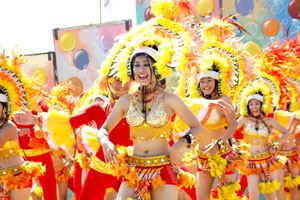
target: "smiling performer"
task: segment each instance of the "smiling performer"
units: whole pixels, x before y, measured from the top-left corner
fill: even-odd
[[[238,106],[241,116],[238,120],[238,126],[243,127],[245,132],[244,139],[244,143],[251,145],[250,151],[250,155],[248,158],[247,163],[244,167],[240,167],[240,173],[247,176],[250,199],[259,199],[259,193],[265,193],[268,199],[275,199],[276,195],[275,191],[280,189],[280,184],[277,180],[277,169],[282,167],[283,163],[273,155],[280,145],[288,139],[291,135],[288,130],[283,127],[274,119],[266,116],[272,111],[272,103],[276,101],[276,97],[272,91],[272,88],[267,84],[262,84],[258,82],[248,82],[238,87],[235,97],[235,101]],[[273,128],[284,134],[279,140],[275,141],[270,145],[268,141]]]
[[[130,32],[134,34],[128,43],[119,49],[115,61],[121,76],[121,80],[125,82],[131,78],[137,81],[140,85],[139,89],[134,93],[124,96],[118,101],[107,120],[99,131],[98,137],[105,153],[105,158],[107,162],[115,166],[111,167],[112,171],[118,176],[123,176],[123,182],[118,194],[118,198],[123,199],[129,198],[144,199],[177,199],[178,190],[177,186],[184,186],[180,181],[186,181],[183,177],[181,173],[174,173],[175,167],[181,165],[181,158],[179,150],[191,143],[200,135],[202,128],[200,124],[193,114],[178,96],[167,92],[159,87],[159,79],[171,73],[173,66],[184,66],[188,45],[189,39],[178,24],[162,18],[155,18],[141,25],[147,27],[152,24],[156,25],[148,30],[138,27]],[[124,116],[130,126],[130,137],[133,142],[133,149],[116,148],[109,140],[109,133],[113,128]],[[173,131],[173,125],[169,118],[175,113],[180,116],[191,127],[190,132],[170,148],[168,141]],[[194,184],[187,181],[185,187]],[[115,159],[121,161],[116,163]]]
[[[237,168],[241,163],[241,159],[236,149],[231,147],[231,139],[236,128],[237,124],[233,107],[229,94],[231,89],[229,82],[233,85],[237,85],[242,77],[243,63],[239,60],[239,56],[234,53],[235,51],[228,46],[216,41],[211,40],[206,43],[207,48],[203,48],[200,52],[193,67],[189,73],[187,88],[188,95],[194,99],[198,99],[207,102],[221,101],[220,108],[209,106],[206,116],[201,121],[204,128],[204,134],[199,138],[197,166],[197,198],[208,199],[212,198],[227,199],[234,198],[235,194],[234,190],[238,190],[239,186],[235,179],[235,172]],[[218,187],[215,192],[211,193],[214,180],[217,175],[219,179]]]

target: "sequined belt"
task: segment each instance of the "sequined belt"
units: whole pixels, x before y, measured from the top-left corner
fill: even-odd
[[[128,155],[127,154],[126,161],[128,164],[143,167],[151,167],[165,165],[170,163],[170,160],[169,155],[164,155],[149,157],[144,157]]]
[[[271,153],[269,151],[265,151],[267,152],[256,154],[251,154],[248,158],[248,160],[259,160],[267,158],[271,156]]]
[[[49,150],[44,148],[39,148],[41,149],[20,149],[20,153],[24,158],[24,156],[27,157],[25,156],[29,157],[38,156],[46,153],[50,151]]]
[[[0,171],[0,177],[8,176],[7,175],[8,173],[17,174],[22,173],[22,164],[14,167],[13,167],[1,170]]]
[[[221,155],[227,154],[231,149],[232,147],[228,144],[227,144],[221,148],[219,152],[221,153]],[[196,151],[198,152],[198,156],[205,158],[208,158],[208,156],[204,153],[205,152],[199,149]]]
[[[110,165],[104,162],[94,155],[93,154],[91,161],[91,165],[90,163],[91,168],[98,172],[106,174],[111,174]]]
[[[276,152],[279,154],[277,155],[286,156],[294,156],[299,154],[299,152],[295,149],[288,151],[280,151]]]

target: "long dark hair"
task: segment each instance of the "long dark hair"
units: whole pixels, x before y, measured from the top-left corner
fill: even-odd
[[[261,112],[259,116],[260,117],[254,117],[251,112],[250,109],[249,104],[250,100],[247,105],[247,112],[251,117],[258,118],[261,120],[267,129],[269,134],[271,133],[271,132],[268,125],[267,124],[263,119],[262,116],[265,116],[265,114],[263,110],[263,102],[261,102],[260,108],[260,112]],[[260,92],[259,92],[255,94],[263,95],[262,96],[264,95]],[[256,131],[258,131],[259,127],[258,127]]]
[[[152,57],[145,53],[136,53],[132,58],[130,65],[130,75],[133,80],[135,79],[134,76],[133,70],[135,59],[139,56],[146,56],[148,63],[149,67],[151,62],[154,64],[156,62]],[[145,85],[138,89],[141,91],[141,95],[142,109],[142,113],[144,114],[145,120],[146,118],[147,114],[146,104],[145,102],[147,89]],[[154,67],[150,67],[151,76],[150,79],[150,83],[148,84],[151,84],[153,80],[152,74],[154,74],[156,83],[156,87],[157,86],[159,85],[158,81],[160,78],[160,77],[157,71],[156,67],[152,66]],[[157,49],[157,47],[151,47],[154,48],[156,51]],[[153,72],[155,73],[152,73]]]
[[[2,124],[2,126],[8,121],[9,113],[8,103],[6,102],[0,102],[2,105],[2,109],[3,107],[2,111],[0,121]],[[0,90],[0,94],[6,95],[5,93],[1,88]]]

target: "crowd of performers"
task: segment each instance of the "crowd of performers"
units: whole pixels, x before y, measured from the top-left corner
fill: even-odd
[[[120,36],[100,68],[99,75],[93,86],[77,100],[72,95],[72,86],[64,82],[54,87],[49,93],[45,92],[43,84],[36,75],[29,79],[19,69],[25,58],[16,53],[10,58],[6,58],[4,50],[0,57],[0,165],[1,199],[19,200],[23,199],[66,200],[68,187],[74,192],[73,199],[81,200],[98,199],[174,199],[187,195],[192,199],[259,199],[260,193],[264,193],[267,199],[286,199],[286,193],[289,199],[299,199],[298,188],[300,184],[299,170],[300,166],[298,131],[300,123],[300,37],[292,38],[269,45],[263,52],[252,57],[245,50],[244,44],[235,35],[235,29],[251,34],[230,17],[214,18],[210,22],[197,23],[188,1],[179,1],[157,0],[152,2],[152,12],[156,17],[134,28],[124,35]],[[165,89],[165,78],[175,74],[178,81],[178,88],[172,93]]]

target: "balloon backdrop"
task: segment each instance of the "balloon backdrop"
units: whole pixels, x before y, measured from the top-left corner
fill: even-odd
[[[246,50],[250,53],[251,56],[253,56],[259,53],[261,53],[261,49],[259,45],[256,43],[252,41],[248,41],[245,45],[246,46]]]
[[[196,4],[196,10],[200,15],[205,16],[211,14],[214,8],[214,4],[213,0],[198,0],[198,2]]]
[[[288,6],[288,11],[291,17],[297,19],[299,19],[300,17],[300,0],[291,0],[291,1]]]
[[[39,77],[39,81],[40,79],[45,85],[47,81],[47,74],[45,70],[43,68],[39,67],[37,68],[35,68],[32,75],[33,77],[34,75]]]
[[[150,6],[145,10],[144,15],[144,19],[147,21],[154,17],[154,16],[151,12],[151,7]]]
[[[268,36],[273,36],[277,34],[280,28],[279,21],[278,23],[277,19],[273,18],[268,18],[270,19],[265,20],[262,26],[262,30],[265,35]]]
[[[62,50],[67,51],[71,51],[75,49],[76,45],[76,36],[72,33],[64,33],[60,38],[59,43]]]
[[[107,34],[102,35],[100,39],[100,47],[105,51],[109,51],[112,47],[114,42],[115,34],[109,33],[105,33]]]
[[[85,69],[88,66],[89,62],[89,56],[85,49],[80,49],[76,51],[73,57],[73,62],[76,67],[81,70]]]
[[[75,97],[80,95],[81,94],[83,90],[83,86],[82,81],[78,78],[76,77],[72,77],[67,81],[74,86],[73,89],[73,94]]]
[[[252,12],[254,8],[254,4],[253,0],[235,0],[235,7],[237,12],[242,15],[245,16],[249,15],[251,12],[252,14]]]

